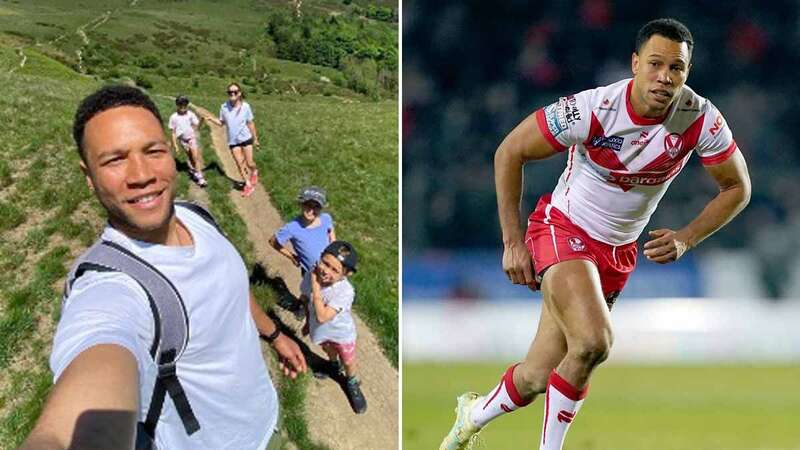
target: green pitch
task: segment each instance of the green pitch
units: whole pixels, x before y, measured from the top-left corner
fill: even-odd
[[[601,366],[593,377],[589,395],[567,436],[563,450],[800,450],[800,366],[768,367],[718,366],[710,367],[657,367]],[[483,394],[495,386],[507,366],[491,364],[403,364],[403,449],[436,449],[453,422],[456,395],[472,389]],[[483,430],[481,450],[537,449],[540,436],[544,397],[540,396],[531,406],[496,420]]]

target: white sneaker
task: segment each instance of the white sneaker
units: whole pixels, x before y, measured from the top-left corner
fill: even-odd
[[[468,392],[457,397],[458,404],[455,409],[456,415],[456,421],[448,434],[441,443],[439,450],[468,450],[472,449],[477,440],[477,436],[481,429],[470,421],[470,414],[473,407],[477,404],[480,397],[478,393],[472,392]]]

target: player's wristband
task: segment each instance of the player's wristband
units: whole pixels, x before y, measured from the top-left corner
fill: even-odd
[[[275,331],[272,333],[268,335],[263,336],[266,341],[271,344],[272,343],[278,338],[281,333],[280,329],[276,326]]]

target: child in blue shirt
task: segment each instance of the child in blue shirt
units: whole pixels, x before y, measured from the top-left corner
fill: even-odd
[[[303,275],[315,266],[325,248],[336,239],[333,220],[329,214],[321,212],[323,207],[327,206],[325,190],[316,186],[310,186],[302,189],[297,197],[301,207],[301,213],[277,231],[270,240],[270,244],[296,266],[300,268]],[[287,242],[291,242],[293,251],[286,247]]]

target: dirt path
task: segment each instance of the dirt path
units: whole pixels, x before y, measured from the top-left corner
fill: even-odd
[[[335,450],[393,450],[398,448],[398,373],[384,356],[372,331],[354,314],[358,333],[357,356],[362,389],[368,402],[368,411],[362,415],[355,415],[340,387],[333,381],[312,379],[307,392],[306,403],[306,419],[311,440],[324,444]],[[265,268],[269,275],[282,277],[292,294],[299,295],[300,274],[296,267],[269,246],[268,240],[283,223],[263,186],[258,184],[252,197],[242,198],[239,191],[231,191],[229,195],[247,226],[249,239],[254,245],[257,259]],[[231,178],[239,179],[238,170],[226,144],[223,128],[210,123],[214,148],[226,172]],[[293,329],[299,330],[302,324],[291,314],[279,309],[278,316]],[[304,341],[317,355],[325,355],[320,348],[304,337]],[[265,168],[261,168],[262,179],[268,180],[269,176],[278,176]],[[214,117],[206,109],[195,107],[198,114],[204,117]]]

